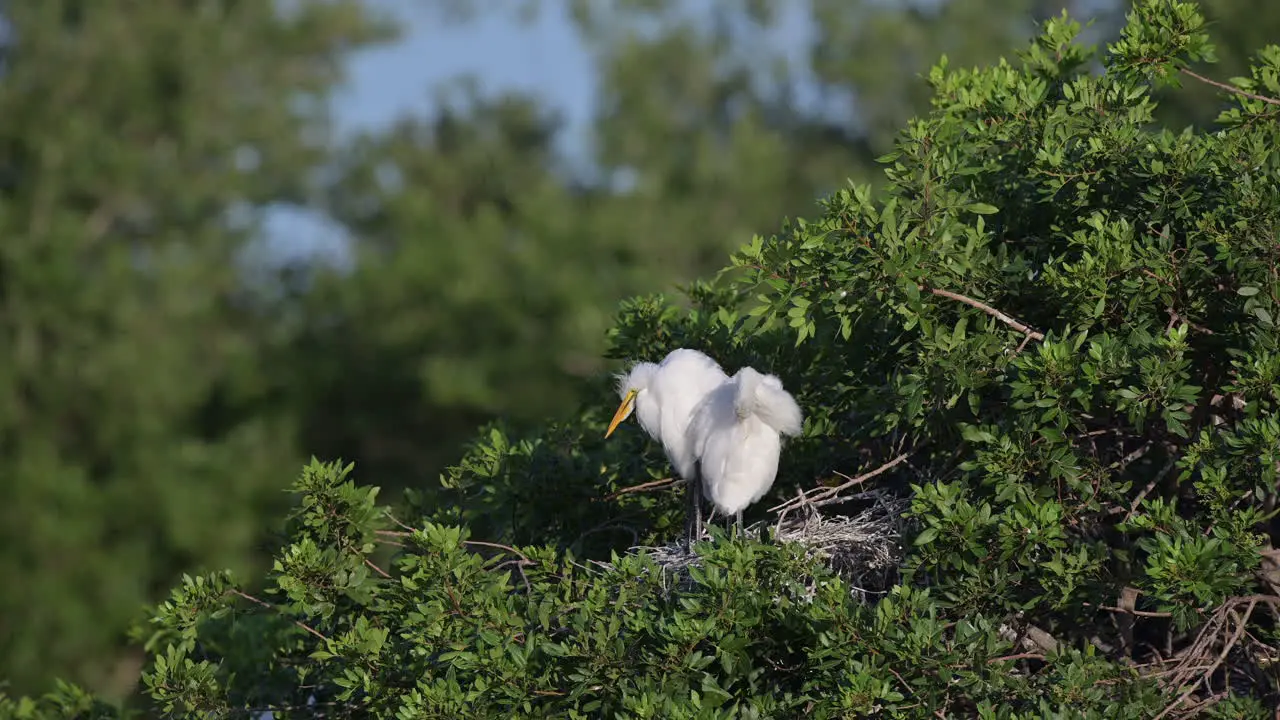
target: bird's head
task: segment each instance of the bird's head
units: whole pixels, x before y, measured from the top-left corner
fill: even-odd
[[[635,365],[629,373],[618,377],[618,390],[622,400],[609,425],[605,435],[606,439],[614,432],[616,428],[634,412],[636,404],[648,390],[649,381],[656,370],[658,366],[652,363],[643,362]]]
[[[605,437],[607,438],[614,432],[617,427],[631,415],[634,410],[636,400],[640,391],[636,389],[629,389],[624,393],[622,402],[616,411],[607,429]]]

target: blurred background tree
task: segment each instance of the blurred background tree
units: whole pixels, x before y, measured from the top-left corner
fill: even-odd
[[[428,488],[480,425],[499,418],[517,427],[571,411],[602,371],[605,334],[620,298],[677,287],[723,267],[727,253],[850,179],[871,181],[895,131],[928,100],[921,74],[944,52],[958,65],[985,63],[1022,45],[1037,20],[1067,8],[1077,17],[1097,17],[1092,39],[1112,38],[1126,5],[1108,0],[809,0],[510,0],[506,3],[424,0],[195,1],[143,5],[125,0],[11,0],[0,4],[7,29],[0,87],[0,329],[10,351],[1,358],[0,567],[0,671],[20,691],[37,691],[59,674],[117,696],[128,692],[136,676],[121,639],[130,616],[185,569],[251,566],[267,538],[253,537],[305,455],[355,460],[362,476],[384,487]],[[582,135],[540,91],[494,89],[478,78],[434,88],[431,107],[355,134],[334,132],[331,115],[349,60],[404,31],[438,37],[499,16],[510,24],[550,15],[572,28],[599,86]],[[1225,81],[1244,66],[1238,51],[1280,36],[1280,7],[1257,0],[1206,0],[1223,63],[1205,72]],[[261,241],[272,236],[261,224],[285,206],[334,226],[342,239],[338,262],[303,254],[283,265]],[[1213,121],[1212,93],[1196,88],[1165,108],[1163,119],[1174,126]],[[306,224],[291,233],[308,242]]]
[[[261,542],[257,528],[282,500],[279,488],[302,458],[288,408],[266,398],[261,349],[276,342],[274,321],[256,312],[239,268],[258,215],[268,203],[305,202],[309,179],[326,159],[325,132],[328,92],[340,79],[342,52],[383,35],[356,2],[294,3],[286,11],[258,1],[141,3],[124,0],[10,0],[0,5],[6,27],[0,93],[0,377],[0,674],[18,690],[45,686],[58,674],[119,694],[137,680],[137,665],[122,649],[127,623],[180,573],[194,565],[246,567]]]

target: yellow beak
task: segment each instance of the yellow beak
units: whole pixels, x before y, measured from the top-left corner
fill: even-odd
[[[627,392],[611,421],[604,438],[608,438],[613,433],[617,426],[629,416],[633,410],[635,401],[638,392],[634,389]]]

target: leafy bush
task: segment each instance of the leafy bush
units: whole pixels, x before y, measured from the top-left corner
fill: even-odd
[[[795,220],[772,239],[755,238],[716,281],[692,288],[692,311],[649,297],[625,304],[612,339],[616,358],[655,358],[678,346],[704,348],[730,369],[747,363],[780,375],[807,411],[805,436],[788,446],[773,501],[842,474],[862,491],[837,509],[850,512],[876,492],[910,498],[909,548],[896,585],[864,604],[845,580],[792,544],[713,538],[686,586],[675,587],[650,555],[625,550],[674,538],[682,504],[667,488],[660,451],[637,431],[601,439],[612,395],[602,379],[598,407],[533,439],[514,439],[493,427],[435,489],[416,495],[402,525],[340,466],[312,463],[295,487],[302,499],[264,589],[253,595],[222,573],[190,579],[154,614],[146,688],[163,710],[175,714],[373,715],[403,717],[935,717],[1032,718],[1266,717],[1280,701],[1279,579],[1266,560],[1276,539],[1280,383],[1280,46],[1260,51],[1250,78],[1234,79],[1217,132],[1175,132],[1154,126],[1152,90],[1183,79],[1204,80],[1187,63],[1212,56],[1195,6],[1166,0],[1137,2],[1123,37],[1103,57],[1072,43],[1078,27],[1064,17],[1050,22],[1019,62],[981,70],[934,69],[935,110],[907,128],[886,164],[891,187],[883,199],[858,186],[833,194],[814,221]],[[70,691],[8,707],[19,714],[58,716],[76,699]],[[749,512],[771,520],[765,501]]]

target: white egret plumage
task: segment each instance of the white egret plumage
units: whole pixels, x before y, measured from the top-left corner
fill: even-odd
[[[749,367],[743,367],[730,379],[708,394],[695,411],[689,425],[687,442],[700,460],[700,473],[704,491],[718,512],[735,519],[740,529],[743,509],[763,497],[775,480],[781,452],[781,435],[796,436],[802,432],[803,416],[801,409],[776,376],[763,374]]]
[[[694,411],[709,393],[725,384],[729,379],[716,361],[699,351],[684,348],[672,351],[658,364],[647,362],[638,363],[626,375],[619,378],[618,388],[622,401],[606,432],[606,439],[634,411],[642,428],[661,444],[677,475],[686,481],[687,514],[685,532],[691,542],[701,536],[701,489],[697,474],[698,457],[687,430]]]

